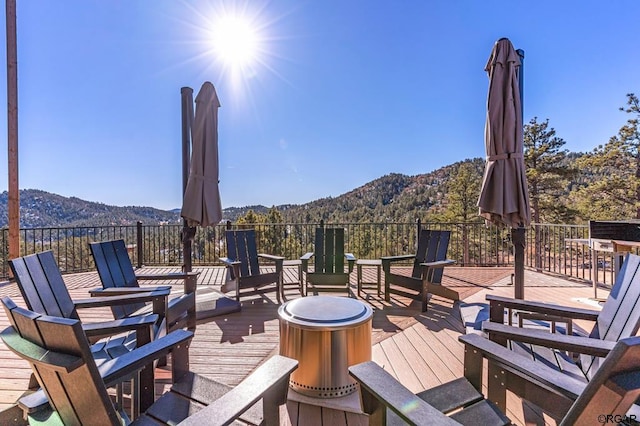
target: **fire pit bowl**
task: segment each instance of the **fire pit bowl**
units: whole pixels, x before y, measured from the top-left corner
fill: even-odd
[[[367,304],[351,298],[328,296],[311,296],[288,301],[279,308],[280,334],[280,354],[299,360],[299,365],[290,378],[290,387],[297,392],[304,395],[321,398],[332,398],[348,395],[357,389],[356,382],[348,375],[348,367],[371,359],[372,308]]]

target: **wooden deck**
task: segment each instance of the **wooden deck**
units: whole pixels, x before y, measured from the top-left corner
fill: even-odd
[[[372,347],[373,359],[414,392],[429,388],[463,375],[463,348],[457,339],[464,329],[457,304],[435,297],[430,301],[428,313],[421,313],[417,302],[397,297],[386,303],[373,287],[364,289],[362,298],[374,307]],[[190,351],[191,369],[195,372],[234,386],[278,350],[279,328],[275,295],[242,300],[242,312],[200,321]],[[289,402],[283,409],[283,425],[368,425],[366,416],[359,413],[357,395],[349,397],[325,401],[322,408],[316,400],[290,395]],[[512,268],[471,268],[451,267],[446,269],[444,284],[459,291],[462,299],[468,302],[483,301],[485,293],[513,295],[513,288],[510,284]],[[525,271],[525,295],[527,299],[544,300],[585,307],[593,293],[591,286],[533,272]],[[8,409],[26,391],[30,371],[29,366],[14,355],[0,341],[0,410]],[[556,424],[543,414],[514,397],[509,400],[509,417],[517,424]],[[97,274],[93,272],[64,276],[73,298],[88,298],[87,290],[99,286]],[[195,268],[201,271],[199,285],[210,285],[219,288],[224,279],[224,270],[220,268]],[[19,304],[23,303],[15,284],[0,284],[0,296],[10,296]],[[82,319],[88,321],[111,318],[109,310],[97,310],[97,312],[80,312]],[[285,268],[285,283],[297,281],[296,268]],[[300,297],[295,283],[286,286],[287,298]],[[374,281],[375,268],[364,268],[365,281]],[[4,329],[8,324],[4,311],[0,313],[0,329]],[[158,268],[143,268],[144,273],[160,272]],[[354,271],[351,281],[354,292],[356,279]],[[175,292],[180,290],[182,284],[175,281]]]

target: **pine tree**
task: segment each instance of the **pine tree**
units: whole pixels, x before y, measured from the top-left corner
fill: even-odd
[[[561,138],[557,136],[554,128],[550,127],[548,118],[543,122],[538,122],[535,116],[529,123],[524,126],[524,156],[533,223],[545,222],[566,223],[572,223],[575,219],[577,212],[570,208],[566,204],[558,201],[565,198],[568,192],[569,181],[577,175],[577,169],[570,167],[567,158],[568,150],[562,148],[566,142]]]
[[[619,109],[631,116],[615,135],[604,146],[600,145],[592,152],[579,159],[578,164],[586,173],[591,174],[590,183],[585,187],[579,189],[575,195],[579,208],[583,217],[591,219],[613,219],[620,220],[632,218],[640,219],[640,131],[639,127],[640,113],[640,103],[638,97],[630,92],[627,96],[627,106]]]
[[[470,257],[469,249],[471,245],[468,222],[478,222],[482,220],[478,214],[477,202],[482,178],[482,161],[468,161],[460,164],[458,168],[452,174],[451,180],[448,182],[445,198],[445,206],[442,214],[430,216],[430,220],[434,220],[447,223],[451,226],[455,226],[461,228],[462,243],[463,251],[462,256],[463,264],[468,264]]]

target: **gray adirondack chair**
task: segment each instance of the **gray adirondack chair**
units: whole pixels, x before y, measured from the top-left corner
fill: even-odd
[[[360,384],[362,409],[370,415],[369,424],[377,425],[402,423],[412,425],[504,425],[512,423],[505,415],[507,390],[538,405],[560,421],[559,425],[600,425],[608,422],[615,423],[634,417],[630,413],[640,393],[640,337],[634,337],[620,340],[612,349],[599,370],[588,384],[559,375],[554,370],[513,352],[476,334],[469,334],[459,338],[465,345],[465,376],[415,395],[374,362],[367,362],[349,367],[349,372]],[[489,365],[486,400],[482,394],[483,358]]]
[[[151,287],[147,285],[140,286],[141,282],[149,281],[178,280],[183,280],[183,294],[169,298],[166,310],[165,330],[158,330],[163,333],[185,327],[191,330],[195,330],[197,320],[228,314],[240,311],[240,304],[233,300],[225,297],[218,291],[206,286],[197,289],[197,279],[200,273],[196,271],[147,274],[136,273],[128,254],[124,240],[109,241],[90,243],[91,252],[101,280],[102,288],[89,291],[92,296],[106,296],[124,294],[129,294],[153,290],[172,290],[170,285]],[[150,307],[146,304],[134,304],[121,308],[111,308],[116,319],[148,311]]]
[[[100,364],[127,353],[134,348],[150,342],[157,328],[161,326],[165,313],[165,306],[169,292],[165,290],[113,297],[72,300],[51,250],[13,259],[9,264],[24,300],[28,308],[38,313],[72,319],[79,319],[78,309],[85,309],[121,306],[133,303],[151,303],[154,308],[152,313],[120,319],[83,324],[83,329],[88,339],[92,342],[91,353],[96,362]],[[37,407],[47,402],[41,391],[25,399],[27,404]],[[143,375],[150,374],[146,370]]]
[[[145,280],[165,280],[178,279],[184,281],[184,294],[169,299],[166,308],[166,332],[184,327],[195,331],[196,323],[196,284],[198,273],[194,272],[185,273],[181,272],[161,274],[136,274],[128,254],[124,240],[116,240],[90,243],[89,247],[103,288],[91,290],[91,295],[100,297],[113,295],[128,294],[152,290],[170,290],[171,286],[147,287],[141,287],[139,282]],[[145,311],[146,304],[140,303],[123,306],[112,307],[113,317],[122,318]]]
[[[234,230],[229,229],[225,231],[227,251],[227,257],[220,258],[227,268],[226,286],[235,287],[235,295],[236,301],[240,301],[241,296],[248,296],[275,291],[278,303],[281,303],[282,291],[282,278],[284,257],[257,252],[256,231],[252,229]],[[275,270],[270,272],[261,267],[261,260],[267,260],[274,264]]]
[[[382,257],[382,266],[385,278],[385,300],[389,301],[392,293],[419,300],[423,312],[427,310],[428,294],[434,294],[455,301],[460,299],[458,293],[441,285],[444,267],[455,264],[454,261],[446,258],[451,231],[422,229],[419,235],[417,250],[415,255],[405,255]],[[394,273],[391,270],[392,263],[413,260],[413,268],[410,276]]]
[[[563,373],[581,380],[591,380],[598,370],[604,358],[618,340],[636,335],[640,327],[640,256],[628,254],[625,259],[610,293],[601,310],[581,309],[550,304],[488,295],[487,299],[490,303],[490,321],[485,321],[482,325],[483,331],[488,334],[490,339],[506,346],[510,341],[514,350],[530,350],[521,344],[533,345],[531,356],[548,365],[553,366]],[[594,325],[588,336],[566,335],[543,330],[517,327],[504,324],[505,313],[511,310],[526,314],[534,313],[537,319],[570,322],[574,319],[594,321]],[[579,354],[576,362],[572,354]]]
[[[349,279],[350,274],[353,270],[356,260],[355,256],[351,253],[345,253],[345,233],[344,228],[331,228],[322,226],[315,229],[314,251],[304,254],[300,259],[302,263],[302,270],[306,278],[305,294],[323,292],[336,292],[345,291],[350,297],[352,294]],[[313,271],[309,267],[309,260],[313,257]],[[347,269],[345,272],[345,260]]]

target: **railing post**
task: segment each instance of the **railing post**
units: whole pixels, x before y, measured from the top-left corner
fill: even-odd
[[[462,243],[463,247],[462,248],[463,266],[467,266],[470,264],[469,245],[470,244],[469,239],[469,234],[468,223],[462,223]]]
[[[143,261],[142,263],[143,257],[143,247],[142,222],[138,221],[136,225],[136,237],[137,259],[137,267],[140,268],[142,267]]]

